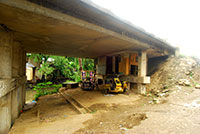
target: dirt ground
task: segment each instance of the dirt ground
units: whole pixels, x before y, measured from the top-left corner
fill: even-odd
[[[100,101],[95,104],[91,101],[90,109],[94,109],[92,113],[84,114],[78,114],[74,108],[68,103],[58,94],[50,95],[41,97],[38,102],[38,105],[32,109],[28,111],[24,111],[11,129],[10,134],[55,134],[53,133],[60,134],[66,133],[69,134],[100,134],[98,133],[107,134],[131,134],[135,133],[140,134],[153,133],[183,133],[187,134],[190,133],[195,134],[199,133],[200,125],[200,90],[192,87],[181,87],[180,85],[180,89],[174,90],[167,99],[166,103],[158,104],[149,104],[150,99],[144,96],[134,95],[126,95],[104,96],[100,94],[96,96],[101,96],[99,100],[104,100],[105,102]],[[94,94],[93,92],[79,91],[89,95]],[[132,97],[138,98],[131,101],[127,98],[134,98]],[[38,107],[40,110],[40,114],[38,119]],[[123,101],[119,102],[121,97]],[[113,103],[115,99],[117,103]],[[127,102],[124,100],[127,99]]]
[[[58,94],[49,95],[40,97],[35,107],[27,111],[23,111],[19,118],[18,118],[10,131],[10,134],[78,134],[155,134],[175,134],[179,133],[184,134],[199,134],[200,126],[200,89],[195,88],[195,86],[199,81],[199,77],[198,73],[200,69],[199,67],[193,67],[193,61],[190,59],[182,59],[184,58],[176,59],[174,58],[169,60],[167,64],[162,65],[158,71],[152,76],[153,81],[157,79],[160,81],[155,81],[150,85],[148,86],[149,90],[152,88],[151,92],[145,95],[137,95],[131,92],[127,94],[102,95],[100,91],[83,91],[79,88],[66,91],[68,93],[79,102],[93,111],[90,113],[84,114],[80,114]],[[183,79],[184,78],[190,81],[190,85],[186,85],[178,83],[179,79]],[[175,70],[175,69],[179,65],[179,69]],[[175,62],[177,65],[173,66]],[[190,73],[186,72],[190,70]]]
[[[80,133],[85,126],[86,122],[99,116],[103,115],[105,113],[111,112],[107,117],[108,118],[112,112],[116,111],[119,107],[123,106],[126,107],[130,105],[135,104],[136,101],[140,100],[140,96],[133,94],[128,95],[124,94],[116,94],[104,95],[98,91],[83,91],[79,88],[73,89],[65,91],[75,98],[82,104],[92,110],[92,112],[87,114],[79,114],[63,97],[58,94],[49,95],[41,97],[39,99],[36,106],[30,110],[22,112],[20,116],[16,121],[9,134],[33,134],[37,133],[40,134],[65,133]],[[145,115],[136,114],[135,117],[133,116],[132,117],[134,120],[136,117],[138,121],[137,125],[140,121],[137,118]]]

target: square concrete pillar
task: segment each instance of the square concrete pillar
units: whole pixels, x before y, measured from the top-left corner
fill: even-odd
[[[147,53],[144,51],[140,53],[138,60],[138,75],[139,79],[141,77],[146,77],[147,71]],[[136,91],[140,94],[146,94],[146,85],[142,83],[138,82],[137,85],[138,91]]]
[[[22,63],[21,62],[22,66],[22,75],[19,76],[23,77],[23,81],[22,88],[23,93],[22,104],[24,105],[26,102],[26,84],[25,83],[27,79],[26,76],[26,52],[22,49],[21,48],[22,52],[22,59],[21,57]]]
[[[12,64],[13,62],[12,67],[12,77],[17,79],[21,79],[18,82],[19,87],[17,87],[17,96],[18,108],[14,106],[13,104],[14,108],[13,107],[14,113],[16,108],[18,109],[18,114],[23,108],[24,103],[25,105],[25,96],[26,92],[25,85],[25,81],[24,77],[25,79],[26,59],[26,55],[25,51],[21,48],[19,43],[18,42],[14,42],[13,45],[13,55]]]
[[[0,30],[0,78],[12,78],[12,35],[8,33],[4,32]]]
[[[18,105],[19,113],[23,108],[23,95],[24,97],[23,93],[24,95],[22,86],[19,86],[17,90],[18,94]]]
[[[106,56],[102,56],[104,57],[98,57],[98,62],[96,67],[97,69],[97,74],[104,75],[106,74]]]
[[[0,98],[0,134],[4,134],[8,133],[9,130],[11,126],[11,122],[12,124],[11,120],[12,116],[11,118],[11,93],[8,93],[8,94]]]
[[[10,92],[11,94],[11,102],[12,112],[11,110],[12,113],[11,120],[13,124],[14,122],[18,117],[19,115],[19,102],[18,89],[15,89]]]
[[[175,57],[179,57],[180,55],[180,48],[178,47],[176,47],[175,54],[174,53]]]
[[[24,79],[25,74],[26,54],[23,49],[22,49],[20,44],[13,41],[13,33],[2,30],[0,26],[0,66],[0,117],[0,134],[4,134],[7,133],[11,126],[11,124],[15,121],[19,114],[20,110],[22,110],[22,108],[25,102],[25,83]]]
[[[12,45],[13,41],[12,34],[4,31],[2,30],[0,30],[0,68],[0,81],[1,79],[0,88],[0,134],[4,134],[7,133],[11,126],[11,118],[12,120],[11,113],[12,110],[11,105],[11,95],[12,95],[9,88],[7,87],[11,86],[9,84],[4,82],[5,79],[11,81],[12,75]]]
[[[144,52],[141,52],[140,56],[139,54],[138,63],[138,76],[141,77],[143,77],[141,76],[145,77],[147,73],[147,53],[143,51]]]
[[[20,71],[21,69],[19,68],[22,68],[22,64],[20,64],[21,62],[21,56],[22,58],[20,51],[20,47],[19,43],[15,42],[13,43],[12,54],[12,77],[15,78],[20,77]]]

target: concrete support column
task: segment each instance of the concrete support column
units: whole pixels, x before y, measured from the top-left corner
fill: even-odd
[[[20,76],[20,70],[21,66],[20,61],[21,56],[20,51],[20,44],[16,42],[13,42],[12,47],[12,78],[18,79]],[[14,121],[18,118],[19,112],[20,111],[22,107],[20,99],[22,97],[19,95],[20,89],[17,87],[11,91],[12,96],[11,94],[12,103],[11,101],[12,111],[12,123],[14,123]]]
[[[11,118],[12,120],[11,114],[12,110],[11,103],[11,99],[12,93],[8,91],[10,90],[9,87],[10,87],[9,82],[5,82],[6,80],[11,81],[12,75],[12,47],[13,39],[12,34],[4,31],[0,29],[0,68],[0,134],[4,134],[8,132],[10,128],[11,124]]]
[[[175,55],[174,53],[175,57],[181,56],[180,55],[180,48],[177,47],[175,51]]]
[[[145,77],[147,73],[147,56],[146,52],[143,51],[143,53],[142,51],[140,57],[139,55],[138,64],[138,75],[141,77]]]
[[[12,107],[11,112],[11,123],[13,124],[16,119],[18,118],[19,114],[19,108],[18,93],[18,89],[15,89],[10,92],[11,96],[11,109]]]
[[[106,74],[106,56],[102,56],[104,57],[99,57],[98,59],[97,68],[96,66],[97,70],[97,74],[104,75]]]
[[[9,130],[11,126],[19,115],[19,114],[22,109],[25,102],[25,74],[26,54],[22,47],[21,48],[21,44],[13,41],[13,34],[14,33],[5,31],[0,27],[0,79],[0,134],[6,134]]]
[[[144,50],[139,56],[138,61],[138,77],[146,77],[147,69],[147,54]],[[145,84],[139,83],[137,83],[138,93],[141,94],[146,94],[146,88]]]
[[[11,95],[9,92],[8,94],[0,98],[0,134],[6,134],[9,130],[11,126]]]
[[[22,49],[21,54],[22,56],[21,61],[22,69],[21,67],[22,74],[19,75],[23,78],[24,83],[23,81],[22,85],[22,94],[23,92],[22,97],[22,104],[23,106],[26,102],[26,87],[25,82],[27,78],[26,77],[26,53],[22,48],[21,51]]]

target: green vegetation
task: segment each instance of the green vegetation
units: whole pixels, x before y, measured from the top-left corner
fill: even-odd
[[[57,93],[60,87],[61,89],[62,85],[63,84],[54,84],[63,82],[63,78],[66,82],[80,82],[81,76],[81,70],[94,70],[94,60],[92,59],[84,59],[69,57],[60,56],[56,56],[40,54],[34,54],[28,53],[27,56],[36,67],[37,75],[40,79],[40,83],[38,83],[34,86],[33,90],[37,92],[35,96],[35,100],[36,100],[41,96],[49,94]]]
[[[52,80],[51,81],[55,82],[57,80],[61,77],[66,78],[72,81],[79,82],[80,80],[81,70],[94,70],[94,60],[92,59],[81,59],[81,66],[79,62],[80,59],[78,58],[69,57],[59,56],[55,56],[39,54],[32,54],[28,53],[27,56],[27,57],[31,59],[38,65],[37,68],[38,72],[42,75],[42,82],[48,81],[47,80],[48,78]]]
[[[58,89],[62,87],[62,84],[57,84],[59,85],[55,84],[51,83],[53,82],[45,82],[43,83],[38,83],[38,84],[34,86],[34,88],[32,89],[36,91],[35,100],[39,99],[37,98],[44,95],[46,95],[56,93],[60,90]]]

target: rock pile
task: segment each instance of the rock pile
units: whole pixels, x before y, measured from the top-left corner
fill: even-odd
[[[193,87],[197,89],[200,89],[200,66],[199,62],[195,59],[190,57],[169,57],[166,62],[160,65],[159,69],[151,76],[151,82],[148,86],[147,84],[147,91],[150,93],[146,95],[149,96],[153,96],[152,99],[152,103],[160,103],[160,98],[169,96],[169,92],[174,91],[172,90],[177,89],[177,87],[185,86],[189,86]]]

